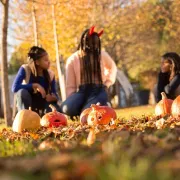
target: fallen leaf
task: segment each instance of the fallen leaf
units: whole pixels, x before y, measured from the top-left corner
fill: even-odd
[[[155,122],[155,124],[157,128],[158,129],[162,129],[165,122],[165,119],[162,118],[158,120]]]
[[[90,131],[87,138],[87,145],[90,146],[94,143],[96,139],[95,130],[94,129],[90,129]]]

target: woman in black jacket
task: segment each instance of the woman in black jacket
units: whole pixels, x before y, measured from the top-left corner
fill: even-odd
[[[158,79],[157,87],[155,95],[156,96],[156,100],[157,102],[161,100],[161,92],[165,92],[168,98],[171,99],[175,99],[179,94],[180,96],[180,57],[177,53],[173,52],[168,52],[162,56],[161,65],[161,70],[159,74]]]

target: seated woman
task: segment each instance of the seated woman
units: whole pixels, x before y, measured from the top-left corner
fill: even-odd
[[[59,108],[57,104],[58,96],[56,92],[56,86],[55,77],[53,72],[49,70],[50,64],[50,62],[48,54],[43,48],[36,46],[32,46],[28,54],[28,64],[25,64],[21,66],[13,83],[12,87],[12,91],[15,93],[17,101],[17,105],[18,111],[22,110],[23,109],[29,109],[29,106],[30,107],[41,116],[45,113],[51,111],[49,107],[49,104],[53,104],[59,111]]]
[[[99,102],[102,105],[107,105],[108,100],[108,96],[106,90],[115,82],[117,69],[115,64],[107,52],[103,51],[101,53],[101,44],[100,37],[103,31],[99,32],[100,33],[94,32],[94,26],[92,28],[85,30],[82,35],[78,51],[71,55],[68,59],[66,65],[66,87],[67,99],[61,104],[61,108],[62,112],[72,117],[80,115],[80,114],[84,109],[89,108],[91,104],[95,104]]]
[[[168,98],[171,99],[175,99],[179,94],[180,96],[180,56],[176,53],[172,52],[168,52],[170,53],[167,53],[162,56],[161,65],[161,70],[158,77],[157,89],[155,91],[156,100],[157,102],[161,100],[161,92],[165,92]]]

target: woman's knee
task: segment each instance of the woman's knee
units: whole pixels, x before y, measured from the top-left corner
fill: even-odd
[[[66,114],[72,117],[72,116],[76,116],[80,115],[81,109],[84,103],[84,94],[78,93],[76,93],[66,99],[61,105],[61,109],[62,113]]]
[[[32,98],[29,92],[25,89],[20,89],[16,94],[17,99],[17,103],[21,103],[19,104],[24,103],[28,105],[31,105],[32,101]]]
[[[78,116],[79,115],[81,110],[80,107],[75,105],[71,103],[63,102],[61,105],[60,110],[61,108],[62,113],[63,113],[69,116],[73,117],[74,116]]]
[[[72,106],[65,103],[64,102],[61,106],[61,109],[62,113],[67,114],[69,116],[74,116],[76,114],[74,110],[74,108],[70,107]]]
[[[32,99],[30,93],[25,89],[20,89],[16,94],[16,104],[17,102],[18,111],[22,110],[23,109],[29,109],[27,108],[31,107],[32,103]]]
[[[19,89],[21,90],[18,90],[16,94],[17,96],[17,97],[25,99],[30,97],[30,92],[29,94],[28,90],[24,89]]]

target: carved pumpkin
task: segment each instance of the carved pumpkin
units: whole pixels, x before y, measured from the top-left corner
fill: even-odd
[[[176,96],[176,99],[173,101],[171,109],[172,115],[175,117],[179,117],[180,115],[180,94],[177,98]]]
[[[97,124],[101,125],[105,125],[109,124],[112,119],[116,119],[117,118],[116,113],[113,109],[107,106],[91,105],[92,110],[89,113],[87,120],[88,125],[97,125]]]
[[[80,121],[82,125],[88,124],[87,123],[87,118],[89,114],[92,109],[93,108],[89,108],[85,109],[81,114],[80,117]]]
[[[50,105],[50,106],[52,110],[52,112],[50,112],[44,115],[41,120],[40,122],[41,126],[48,127],[53,127],[66,126],[67,124],[67,119],[65,115],[59,112],[57,112],[54,106]]]
[[[87,123],[87,119],[90,112],[91,110],[92,112],[92,105],[91,107],[84,110],[80,115],[80,121],[82,125],[88,124]],[[98,105],[100,105],[99,101],[96,105],[100,106]]]
[[[41,119],[39,115],[35,112],[30,110],[29,110],[26,109],[22,110],[17,113],[15,118],[13,122],[12,130],[16,132],[22,132],[25,128],[25,130],[29,130],[38,129],[40,126],[40,119]]]
[[[169,99],[167,99],[167,97],[165,93],[163,92],[161,93],[162,97],[162,101],[161,99],[155,107],[155,115],[160,116],[170,115],[171,113],[171,105],[172,107],[173,100]]]

